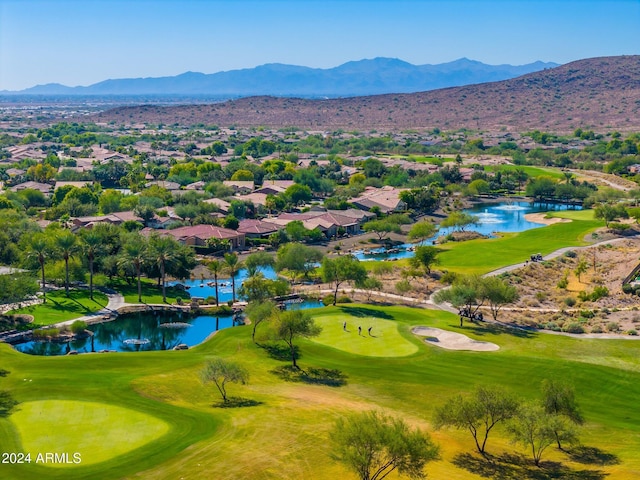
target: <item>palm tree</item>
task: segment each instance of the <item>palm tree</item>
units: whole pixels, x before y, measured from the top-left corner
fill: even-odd
[[[60,252],[65,262],[65,292],[66,296],[69,296],[69,267],[68,263],[70,258],[77,252],[77,237],[70,231],[66,230],[59,233],[55,240],[55,245]]]
[[[239,262],[238,257],[235,253],[227,253],[224,255],[225,269],[231,276],[232,282],[232,300],[235,304],[236,299],[235,294],[235,276],[243,267],[242,262]]]
[[[90,276],[90,280],[89,284],[90,290],[90,297],[93,301],[93,288],[94,262],[96,257],[102,249],[102,237],[92,231],[90,231],[82,237],[82,247],[88,261]]]
[[[175,261],[177,251],[179,246],[173,238],[169,237],[164,237],[152,236],[150,243],[151,255],[160,269],[160,273],[162,286],[163,303],[166,303],[166,267]]]
[[[49,243],[44,235],[39,234],[32,237],[28,247],[28,256],[37,259],[41,267],[42,287],[44,303],[46,303],[45,274],[45,262],[46,258],[49,253]]]
[[[214,276],[215,290],[216,302],[216,306],[219,306],[218,278],[218,274],[222,271],[223,267],[222,263],[218,260],[213,260],[207,264],[208,268],[212,272]]]
[[[147,261],[147,249],[148,245],[145,238],[135,234],[131,235],[123,245],[123,252],[122,261],[133,265],[135,269],[137,278],[138,302],[142,303],[141,290],[141,271],[142,265]]]

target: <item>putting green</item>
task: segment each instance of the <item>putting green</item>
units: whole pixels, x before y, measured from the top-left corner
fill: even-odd
[[[315,317],[316,323],[322,327],[322,333],[317,337],[313,338],[314,342],[358,355],[377,357],[398,357],[410,355],[418,351],[418,346],[412,343],[400,335],[397,322],[371,317],[358,318],[348,315],[336,314],[334,315],[319,315]],[[343,327],[345,320],[347,324],[346,331]],[[358,333],[358,326],[361,326],[361,334]],[[367,332],[371,326],[371,335]]]
[[[22,403],[19,408],[11,417],[11,421],[16,427],[21,439],[23,451],[31,453],[31,459],[34,464],[39,453],[44,454],[48,452],[68,455],[70,463],[62,462],[42,462],[42,466],[57,467],[74,467],[73,458],[74,453],[80,454],[80,465],[88,465],[108,460],[128,452],[164,435],[170,429],[166,423],[152,416],[132,410],[103,403],[62,400],[47,400]]]

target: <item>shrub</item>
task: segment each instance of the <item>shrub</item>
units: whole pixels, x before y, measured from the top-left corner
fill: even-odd
[[[81,320],[76,320],[71,326],[71,332],[76,335],[82,333],[86,330],[87,326],[86,322],[85,322]]]
[[[544,301],[547,297],[547,296],[546,292],[541,291],[537,291],[539,292],[536,292],[535,296],[538,301]]]
[[[603,333],[603,329],[600,325],[596,325],[591,328],[591,333]]]
[[[564,299],[565,306],[572,307],[576,304],[576,302],[575,298],[571,297],[568,297]]]
[[[581,310],[580,312],[580,316],[586,318],[590,319],[595,317],[595,313],[591,310]]]
[[[457,273],[449,271],[445,272],[444,272],[440,279],[442,283],[450,285],[451,284],[457,279],[458,275]]]
[[[603,286],[596,286],[590,296],[591,300],[592,301],[596,301],[601,298],[606,297],[609,295],[609,291],[607,287]]]
[[[628,284],[624,284],[622,287],[622,289],[623,293],[628,294],[634,293],[634,289],[632,285]]]
[[[554,322],[548,322],[544,327],[545,329],[553,331],[561,331],[561,328]]]
[[[322,298],[322,303],[326,306],[332,305],[333,303],[334,297],[332,294],[328,294]]]
[[[401,280],[395,284],[395,288],[397,292],[401,293],[405,293],[409,292],[412,288],[411,283],[407,280]]]
[[[637,336],[638,334],[637,330],[633,329],[631,329],[627,331],[626,334],[632,336]]]
[[[338,297],[337,298],[337,303],[353,303],[352,299],[350,297],[346,296],[340,296]]]
[[[564,289],[566,289],[568,285],[568,279],[565,277],[560,280],[559,280],[557,284],[557,288]]]
[[[37,339],[54,338],[60,335],[60,330],[56,328],[49,328],[47,329],[37,329],[33,330],[33,337]]]
[[[564,256],[565,256],[569,258],[575,258],[577,257],[577,253],[574,251],[570,250],[566,252],[565,251]]]
[[[570,322],[564,329],[564,331],[569,333],[580,334],[585,333],[585,329],[584,328],[580,323],[576,322]]]
[[[620,328],[619,324],[616,322],[608,322],[606,325],[606,330],[609,332],[618,332]]]

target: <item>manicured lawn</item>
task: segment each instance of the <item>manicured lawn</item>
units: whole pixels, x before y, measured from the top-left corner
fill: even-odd
[[[321,335],[313,339],[314,342],[354,354],[378,357],[393,357],[410,355],[418,351],[418,347],[400,335],[397,322],[381,318],[379,311],[369,308],[361,308],[361,317],[354,317],[348,314],[323,313],[322,309],[315,319],[323,329]],[[345,321],[347,325],[346,330],[342,328]],[[358,333],[358,326],[362,329],[361,334]],[[367,331],[371,326],[371,334]]]
[[[510,171],[521,170],[528,174],[531,177],[535,178],[539,176],[548,176],[557,179],[565,179],[564,174],[559,169],[538,167],[519,165],[492,165],[488,166],[485,166],[485,170],[494,172],[497,171],[504,171],[502,172]]]
[[[30,306],[15,310],[9,313],[15,314],[18,313],[34,315],[34,325],[49,325],[69,320],[89,314],[100,310],[106,306],[108,302],[107,296],[102,293],[94,291],[94,300],[90,299],[89,291],[83,290],[70,290],[68,298],[63,290],[58,290],[47,293],[46,303]]]
[[[151,304],[163,304],[162,293],[162,288],[157,286],[157,282],[149,279],[143,279],[141,283],[142,297],[142,303]],[[109,285],[113,288],[123,294],[127,303],[138,303],[138,296],[137,281],[130,284],[123,281],[119,281]],[[174,304],[179,297],[189,302],[190,296],[188,292],[167,286],[166,291],[167,303]]]
[[[81,464],[86,465],[99,463],[129,452],[167,433],[169,426],[164,422],[144,413],[103,403],[66,400],[42,400],[22,403],[20,408],[11,418],[20,436],[23,452],[31,454],[34,462],[39,452],[77,452],[81,454]],[[75,468],[76,464],[61,463],[48,466],[63,468]]]
[[[439,246],[444,250],[439,256],[440,264],[437,268],[464,273],[486,273],[506,265],[524,262],[532,253],[540,253],[544,255],[563,247],[585,245],[584,236],[598,227],[604,226],[604,222],[595,220],[575,220],[569,223],[561,223],[533,229],[518,233],[508,233],[497,239],[481,239],[458,243],[452,242]],[[570,211],[572,212],[557,212],[577,219],[581,216],[587,216],[588,212]]]
[[[634,406],[640,395],[640,343],[627,340],[601,341],[513,331],[466,323],[461,329],[456,316],[437,310],[349,305],[311,311],[325,327],[325,333],[339,339],[344,318],[350,327],[375,319],[374,329],[394,324],[397,336],[416,349],[412,355],[383,357],[355,353],[314,340],[299,340],[300,367],[339,370],[348,381],[341,387],[285,382],[272,371],[290,361],[277,359],[251,341],[251,326],[223,330],[205,343],[188,351],[84,355],[46,358],[23,355],[0,343],[0,364],[12,373],[0,382],[22,402],[44,402],[45,410],[25,403],[26,412],[0,421],[0,448],[4,451],[19,451],[42,431],[21,433],[16,424],[23,424],[34,409],[51,413],[45,433],[65,445],[79,445],[83,459],[90,459],[93,450],[78,444],[83,440],[72,417],[87,415],[79,403],[94,402],[108,407],[103,419],[121,415],[136,433],[138,415],[150,415],[152,425],[162,421],[169,427],[164,436],[136,440],[140,447],[100,463],[54,468],[31,465],[0,465],[3,478],[37,479],[126,478],[164,479],[173,478],[355,479],[343,466],[332,460],[328,432],[337,418],[349,412],[382,409],[430,431],[442,448],[442,460],[426,466],[431,478],[473,479],[479,476],[453,463],[457,454],[474,452],[469,433],[452,430],[432,431],[431,420],[435,408],[478,384],[501,385],[525,399],[538,399],[541,380],[556,376],[572,383],[587,423],[579,435],[583,444],[618,458],[619,464],[606,465],[574,462],[565,454],[551,447],[543,459],[561,463],[564,476],[546,476],[549,470],[530,467],[528,478],[606,478],[611,480],[637,478],[640,467],[640,411]],[[256,406],[242,408],[212,408],[220,400],[213,386],[200,384],[198,373],[205,361],[215,355],[236,361],[251,372],[248,385],[229,384],[229,395],[255,400]],[[470,337],[499,344],[499,352],[458,352],[432,348],[410,333],[411,326],[432,326],[462,333]],[[489,436],[488,451],[494,455],[529,452],[511,444],[503,428],[498,428]],[[87,441],[95,441],[94,419],[85,418]],[[117,421],[108,428],[128,430]],[[69,406],[69,415],[57,409],[61,406]],[[328,324],[336,327],[334,332],[326,332]],[[109,440],[104,447],[113,452]]]

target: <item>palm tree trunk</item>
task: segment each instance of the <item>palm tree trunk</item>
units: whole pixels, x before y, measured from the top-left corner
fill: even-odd
[[[91,259],[89,260],[90,278],[90,297],[92,301],[93,299],[93,274],[94,276],[93,269],[93,260]]]
[[[43,296],[44,300],[43,303],[46,303],[46,297],[45,278],[45,272],[44,261],[43,261],[40,262],[42,275],[42,286]]]
[[[216,307],[219,307],[219,300],[218,283],[218,279],[217,272],[215,272],[214,275],[215,287],[216,303]]]
[[[166,291],[165,272],[165,266],[163,261],[160,266],[161,268],[162,289],[163,299],[163,303],[166,303]]]
[[[67,298],[69,295],[69,275],[68,260],[68,256],[65,256],[64,261],[65,259],[65,291]]]
[[[140,264],[136,265],[137,280],[138,294],[138,302],[141,303],[142,303],[141,294],[141,281]]]
[[[232,277],[231,275],[232,281],[232,300],[234,304],[236,300],[235,293],[235,272],[232,272]]]

